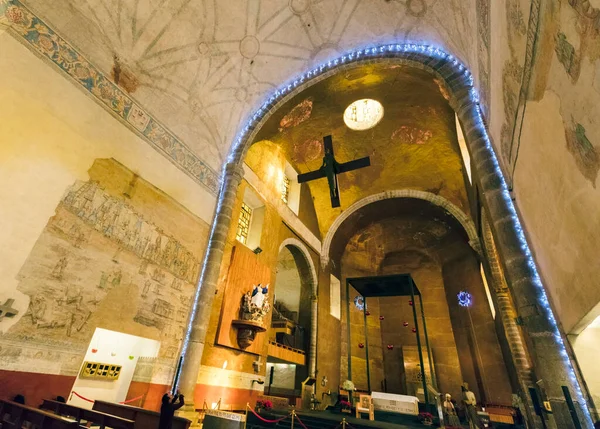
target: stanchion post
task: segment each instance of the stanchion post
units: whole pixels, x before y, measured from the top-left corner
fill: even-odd
[[[342,428],[345,429],[346,429],[346,420],[347,419],[343,418],[342,423]]]
[[[247,425],[248,415],[249,403],[247,402],[245,409],[245,414],[244,429],[246,429]]]
[[[292,414],[291,425],[291,429],[294,429],[295,414],[295,410],[293,408],[292,410]]]

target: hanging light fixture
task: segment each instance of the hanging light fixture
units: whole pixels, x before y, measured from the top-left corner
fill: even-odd
[[[359,131],[371,129],[380,122],[384,114],[383,106],[378,101],[371,99],[360,99],[349,105],[346,109],[343,116],[345,124],[351,129]]]

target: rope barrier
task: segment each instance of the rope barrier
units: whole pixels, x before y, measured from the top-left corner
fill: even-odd
[[[127,404],[141,399],[145,396],[143,395],[140,395],[140,396],[124,401],[118,403],[122,404]]]
[[[79,398],[87,402],[88,402],[92,403],[96,401],[85,397],[74,391],[72,393]],[[144,395],[140,395],[140,396],[124,401],[120,402],[117,403],[121,404],[125,404],[133,402],[143,398]]]
[[[357,429],[355,428],[347,422],[346,423],[346,427],[352,429]]]
[[[266,423],[277,423],[282,421],[290,417],[289,415],[283,416],[285,417],[279,419],[273,420],[266,419],[262,417],[253,410],[254,409],[248,408],[258,419]]]
[[[297,415],[299,414],[295,414],[295,416],[300,424],[303,428],[304,429],[308,429],[301,420],[299,416]]]
[[[77,396],[79,398],[85,401],[93,403],[94,401],[95,403],[95,401],[85,397],[81,395],[74,391],[73,390],[73,394]]]

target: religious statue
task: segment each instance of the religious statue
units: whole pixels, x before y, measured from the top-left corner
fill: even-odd
[[[457,415],[454,403],[452,402],[451,395],[447,393],[445,396],[445,399],[443,403],[443,409],[445,424],[452,427],[461,427],[460,421]]]
[[[476,407],[477,402],[474,393],[468,389],[468,384],[464,383],[461,387],[467,420],[468,420],[470,429],[476,429],[480,427],[479,420]]]
[[[267,315],[270,310],[270,306],[268,292],[268,285],[263,287],[260,283],[254,286],[252,290],[243,295],[240,311],[240,320],[232,320],[232,325],[237,328],[237,335],[238,345],[243,349],[249,347],[253,342],[257,332],[265,332],[266,328],[263,325],[263,318]]]
[[[244,320],[248,320],[261,323],[263,318],[270,310],[270,306],[268,298],[268,284],[264,287],[259,284],[254,286],[252,291],[246,293],[243,297],[241,311],[241,318]]]

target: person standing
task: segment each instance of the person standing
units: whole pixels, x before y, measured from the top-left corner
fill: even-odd
[[[172,397],[167,392],[163,395],[158,429],[172,429],[173,418],[175,411],[182,407],[184,404],[184,395],[177,393]],[[176,403],[177,399],[179,401]]]
[[[480,428],[479,418],[477,414],[476,406],[477,402],[474,393],[468,389],[468,384],[464,383],[461,387],[462,392],[463,396],[463,403],[465,407],[465,412],[467,420],[469,424],[469,429],[476,429]]]

